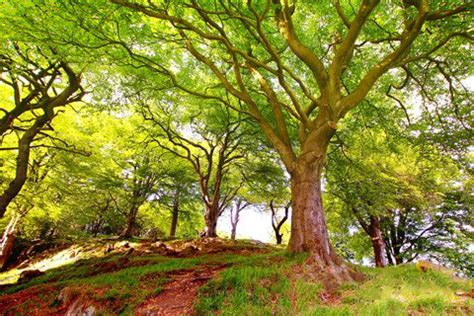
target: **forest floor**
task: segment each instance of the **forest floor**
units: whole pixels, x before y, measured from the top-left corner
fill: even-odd
[[[472,282],[454,277],[447,271],[419,272],[413,264],[381,269],[359,267],[367,277],[364,282],[345,284],[329,292],[313,277],[305,255],[291,255],[280,249],[256,242],[246,241],[233,242],[222,239],[162,242],[130,242],[108,239],[77,245],[41,257],[25,265],[0,274],[0,315],[250,315],[470,315],[474,314],[474,299],[468,295],[472,293]]]

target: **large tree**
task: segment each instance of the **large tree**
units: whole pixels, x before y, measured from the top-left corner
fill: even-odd
[[[21,43],[13,42],[8,42],[0,48],[0,86],[3,90],[5,86],[12,90],[13,100],[7,104],[0,104],[0,110],[4,113],[0,118],[0,150],[17,150],[17,156],[14,177],[9,182],[6,188],[2,188],[0,196],[0,218],[4,215],[9,205],[20,192],[27,180],[28,174],[32,143],[40,137],[51,137],[47,131],[52,129],[50,124],[58,113],[60,108],[80,100],[84,94],[80,81],[80,75],[72,69],[70,65],[59,57],[53,48],[28,47]],[[18,137],[17,147],[13,148],[7,148],[3,146],[4,137],[12,133],[16,133]]]
[[[42,33],[54,37],[56,42],[68,44],[75,42],[78,47],[99,49],[117,47],[111,54],[113,58],[124,57],[116,51],[126,52],[132,60],[126,61],[137,69],[143,68],[167,79],[167,86],[207,100],[218,101],[253,118],[279,154],[291,178],[292,204],[292,232],[288,250],[295,252],[310,251],[312,263],[338,280],[352,279],[351,272],[336,255],[329,242],[321,195],[321,180],[328,144],[338,128],[338,122],[353,109],[357,107],[376,85],[385,74],[394,87],[405,88],[405,81],[416,81],[418,73],[411,70],[410,65],[418,65],[433,74],[442,73],[437,62],[448,62],[455,67],[451,72],[465,74],[467,60],[461,60],[462,51],[469,52],[469,46],[462,44],[471,39],[469,11],[474,5],[460,1],[449,2],[423,0],[381,1],[374,0],[325,2],[255,1],[196,1],[170,2],[118,0],[92,2],[71,0],[74,5],[70,7],[58,5],[54,11],[48,7],[48,19],[57,20],[56,15],[67,14],[65,21],[75,20],[84,33],[70,32],[66,36],[56,29]],[[87,15],[91,7],[103,18],[92,19]],[[459,54],[449,54],[455,46]]]
[[[462,14],[473,5],[460,3],[456,6],[425,0],[384,3],[374,0],[363,0],[352,10],[350,5],[343,5],[335,0],[333,10],[326,13],[327,5],[293,4],[286,0],[242,3],[215,1],[200,3],[193,1],[173,5],[168,2],[162,4],[133,2],[126,0],[110,0],[116,4],[141,13],[155,20],[168,22],[165,34],[173,38],[176,46],[185,50],[199,63],[203,72],[211,72],[227,93],[245,106],[239,109],[255,119],[267,137],[279,153],[291,179],[293,211],[289,249],[295,252],[310,251],[315,264],[339,279],[351,279],[349,271],[336,256],[329,243],[322,202],[320,181],[328,145],[336,131],[338,121],[364,100],[379,78],[390,70],[433,58],[450,42],[458,42],[457,37],[468,37],[469,18]],[[334,28],[319,35],[313,32],[316,25],[324,29],[327,24]],[[291,120],[297,121],[297,138],[292,131]],[[237,107],[235,102],[222,99],[230,107]],[[339,25],[326,21],[339,17]],[[205,94],[206,98],[220,98],[215,94]],[[382,13],[391,11],[392,19]],[[267,107],[271,109],[272,116],[265,113]],[[191,91],[196,94],[203,92]]]

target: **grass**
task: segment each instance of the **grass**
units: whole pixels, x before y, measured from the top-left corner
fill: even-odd
[[[280,249],[268,253],[247,255],[229,254],[214,254],[191,258],[173,258],[154,255],[131,256],[126,259],[118,254],[101,258],[95,257],[47,271],[45,275],[38,277],[27,283],[7,288],[0,296],[13,293],[19,293],[37,288],[46,287],[44,292],[39,291],[34,300],[22,302],[24,311],[30,308],[39,301],[52,308],[61,304],[56,300],[61,289],[67,287],[100,304],[103,315],[132,315],[137,306],[148,298],[159,294],[169,279],[168,274],[173,271],[187,269],[206,264],[229,263],[228,267],[199,290],[196,311],[198,315],[383,315],[466,315],[474,313],[474,300],[457,296],[455,292],[470,291],[470,281],[456,279],[442,272],[431,271],[424,273],[417,271],[414,265],[390,267],[382,269],[360,268],[368,279],[362,283],[346,284],[338,288],[335,293],[326,293],[322,285],[315,280],[311,280],[305,272],[305,255],[290,255]]]
[[[211,281],[201,289],[199,302],[197,307],[199,315],[367,315],[405,315],[417,313],[423,315],[468,315],[474,313],[474,305],[472,300],[455,296],[456,291],[470,291],[469,281],[458,280],[444,273],[432,271],[425,273],[417,271],[414,265],[390,267],[382,269],[368,268],[362,269],[368,279],[362,283],[346,284],[340,287],[329,302],[321,299],[325,289],[316,282],[310,281],[303,275],[298,276],[295,272],[304,260],[302,256],[293,257],[279,254],[256,260],[252,257],[242,261],[221,273],[220,277]],[[273,260],[278,257],[285,260]]]

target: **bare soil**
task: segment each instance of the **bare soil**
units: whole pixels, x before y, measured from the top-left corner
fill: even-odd
[[[135,315],[164,315],[168,316],[189,315],[195,315],[193,307],[195,303],[199,288],[216,276],[218,272],[229,266],[223,263],[218,265],[205,265],[192,269],[187,269],[174,271],[167,276],[172,280],[165,284],[163,289],[157,296],[151,297],[144,301],[135,311]]]

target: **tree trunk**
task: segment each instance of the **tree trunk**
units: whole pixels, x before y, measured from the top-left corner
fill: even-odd
[[[386,262],[384,254],[384,247],[385,247],[382,235],[380,223],[380,219],[375,216],[370,216],[370,227],[369,225],[372,247],[373,247],[375,263],[376,267],[386,267]]]
[[[274,231],[275,235],[276,243],[278,245],[282,244],[283,238],[283,233],[280,232],[281,228],[288,218],[289,209],[291,206],[292,202],[288,203],[284,208],[285,212],[284,216],[279,220],[278,221],[277,215],[277,211],[274,205],[273,204],[273,200],[271,200],[270,205],[270,207],[272,215],[272,227]]]
[[[36,119],[35,123],[25,132],[18,143],[18,153],[17,157],[15,178],[11,181],[6,189],[0,197],[0,218],[3,217],[9,205],[12,201],[19,193],[27,180],[29,159],[30,155],[30,144],[43,126],[49,121],[50,113],[47,113]]]
[[[177,228],[179,212],[179,204],[177,200],[176,201],[177,197],[175,197],[175,200],[173,204],[172,213],[172,218],[170,230],[170,237],[175,237]]]
[[[14,233],[16,225],[20,217],[15,214],[11,219],[4,232],[1,240],[0,241],[0,271],[4,271],[7,266],[10,257],[12,252],[15,240],[15,236]]]
[[[295,170],[291,175],[292,213],[291,235],[288,247],[289,251],[295,253],[306,252],[310,253],[310,263],[315,265],[322,278],[325,278],[327,282],[339,284],[345,281],[350,281],[362,279],[362,275],[353,271],[338,257],[333,249],[330,245],[326,223],[324,215],[321,191],[321,175],[323,167],[323,160],[319,159],[311,164],[299,163]]]
[[[206,204],[205,217],[205,230],[203,234],[203,237],[217,237],[216,226],[217,228],[217,221],[219,214],[219,210],[218,206],[213,204],[214,205],[208,206]]]
[[[138,211],[139,206],[135,204],[131,206],[131,208],[127,218],[127,223],[126,227],[122,233],[121,236],[123,238],[128,238],[132,237],[132,231],[135,224],[136,218]]]
[[[276,231],[275,232],[276,244],[278,245],[282,244],[283,236],[283,234],[281,234]]]

